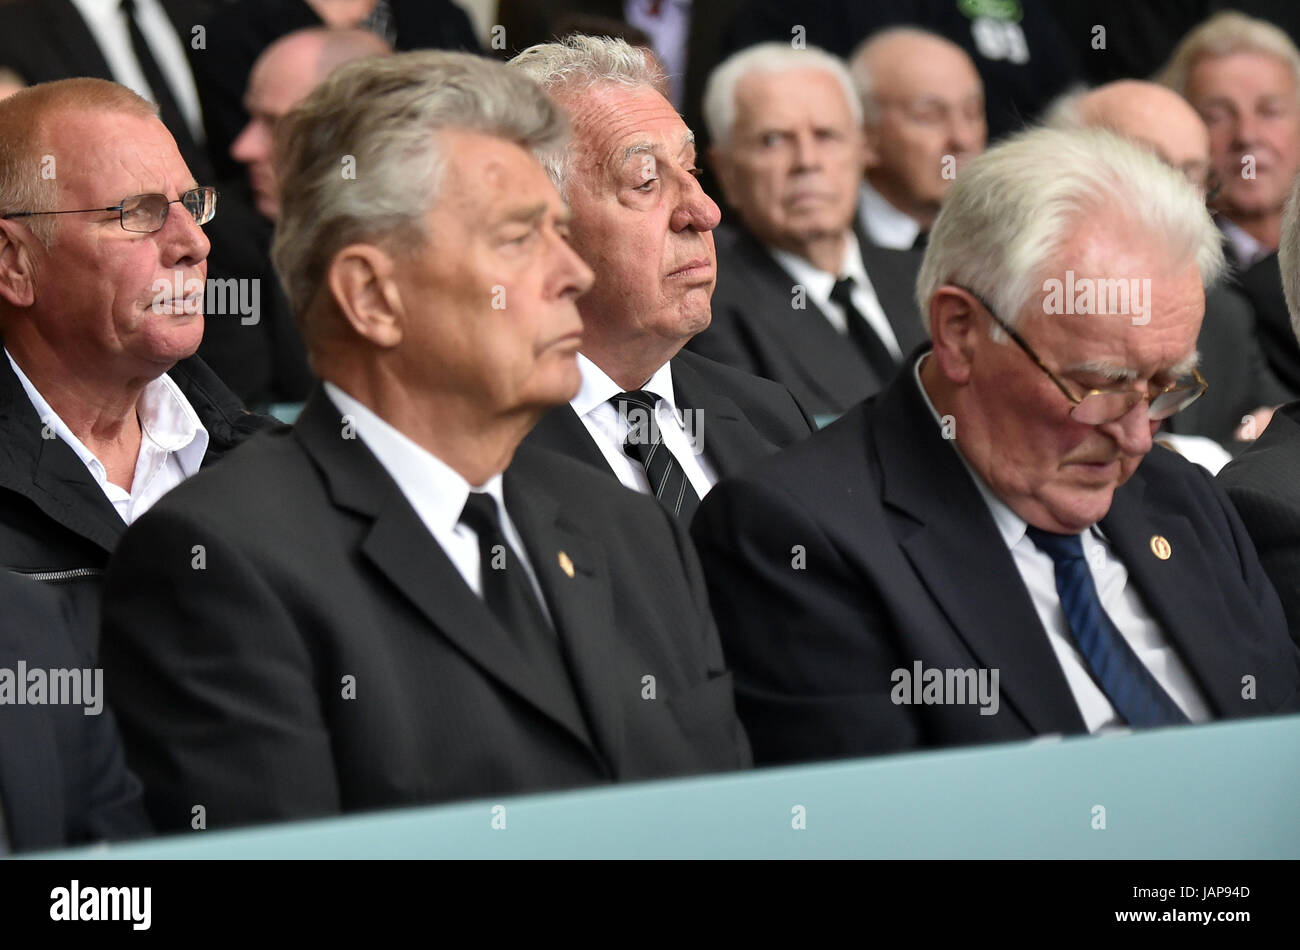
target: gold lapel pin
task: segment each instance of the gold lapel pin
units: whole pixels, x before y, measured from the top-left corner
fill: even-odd
[[[568,554],[563,551],[559,551],[557,557],[558,563],[562,571],[571,579],[575,576],[575,572],[574,564]]]
[[[1150,540],[1150,546],[1152,551],[1156,557],[1162,560],[1168,560],[1171,555],[1171,546],[1167,539],[1160,535],[1153,535]]]

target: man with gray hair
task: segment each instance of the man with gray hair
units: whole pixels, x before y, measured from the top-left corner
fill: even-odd
[[[890,381],[906,353],[924,340],[912,297],[919,255],[878,248],[853,228],[865,157],[861,109],[844,63],[819,49],[794,50],[784,43],[766,43],[736,53],[713,71],[706,88],[705,112],[711,138],[710,159],[729,204],[736,210],[741,224],[719,239],[719,280],[713,303],[713,324],[690,343],[691,349],[729,365],[780,382],[818,419],[828,421]]]
[[[1300,479],[1300,402],[1292,402],[1279,408],[1264,434],[1237,459],[1222,470],[1219,481],[1235,505],[1253,541],[1262,565],[1277,588],[1294,640],[1300,644]],[[1279,254],[1284,291],[1294,332],[1300,341],[1300,177],[1296,178],[1283,216]]]
[[[573,35],[562,42],[534,45],[511,60],[510,66],[537,81],[572,118],[575,139],[569,151],[548,167],[573,211],[571,244],[595,270],[595,287],[577,303],[585,326],[579,361],[583,384],[568,405],[549,412],[529,437],[532,442],[584,461],[636,491],[652,494],[685,525],[717,480],[743,470],[759,458],[810,434],[811,425],[788,390],[681,349],[689,340],[709,326],[717,263],[712,233],[721,212],[698,184],[694,136],[662,93],[663,74],[653,57],[619,39]]]
[[[1185,97],[1206,123],[1210,136],[1210,153],[1220,187],[1212,205],[1227,242],[1227,252],[1236,272],[1233,277],[1256,311],[1263,350],[1281,382],[1292,392],[1300,392],[1300,350],[1293,336],[1282,290],[1277,253],[1283,208],[1292,179],[1300,172],[1300,51],[1286,33],[1270,23],[1233,11],[1222,11],[1184,36],[1157,80]]]
[[[1205,459],[1194,453],[1214,452],[1214,446],[1179,439],[1181,435],[1202,436],[1219,442],[1228,452],[1238,451],[1265,430],[1274,408],[1291,397],[1271,371],[1258,343],[1254,310],[1235,288],[1218,284],[1206,290],[1206,312],[1197,342],[1201,370],[1213,385],[1191,407],[1168,420],[1165,428],[1174,434],[1174,447],[1216,473],[1231,456],[1220,451]],[[1155,83],[1123,79],[1061,100],[1048,115],[1049,124],[1057,128],[1107,128],[1152,149],[1163,161],[1182,172],[1191,184],[1208,197],[1217,179],[1211,167],[1208,130],[1196,111],[1176,93]]]
[[[862,102],[868,154],[866,176],[861,188],[860,218],[864,232],[874,244],[899,249],[922,247],[946,194],[961,167],[985,148],[987,132],[983,83],[968,53],[947,38],[920,28],[904,26],[884,29],[867,38],[851,56],[849,67]]]
[[[131,763],[146,783],[146,804],[160,829],[211,827],[741,767],[750,761],[697,566],[684,530],[655,503],[566,458],[518,444],[539,416],[577,391],[583,326],[574,301],[592,285],[592,273],[568,244],[570,215],[536,157],[556,155],[566,139],[564,118],[536,85],[502,65],[465,54],[425,52],[364,60],[339,69],[286,118],[280,141],[281,211],[273,254],[321,380],[293,430],[250,443],[217,478],[199,480],[129,532],[107,581],[103,663]]]
[[[1205,291],[1224,265],[1218,236],[1197,190],[1150,152],[1108,132],[1039,130],[1021,134],[972,161],[949,194],[934,227],[917,286],[932,343],[889,388],[806,441],[718,488],[702,507],[692,527],[758,763],[1274,714],[1300,708],[1300,653],[1289,638],[1280,603],[1230,502],[1203,469],[1152,443],[1157,424],[1191,403],[1206,386],[1194,366]]]

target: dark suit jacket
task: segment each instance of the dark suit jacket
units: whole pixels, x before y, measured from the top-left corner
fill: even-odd
[[[6,358],[0,352],[0,570],[31,576],[57,588],[77,615],[84,646],[89,651],[97,634],[99,597],[105,566],[127,526],[71,448],[59,438],[43,438],[43,425]],[[209,465],[257,429],[277,424],[272,419],[247,413],[235,397],[197,356],[177,363],[168,373],[190,402],[211,438],[202,464]]]
[[[712,301],[713,320],[710,327],[689,342],[689,349],[732,367],[779,382],[815,417],[836,416],[889,382],[880,379],[854,345],[830,323],[823,312],[809,299],[804,310],[792,308],[794,279],[748,231],[733,231],[718,238],[718,282]],[[914,301],[915,283],[921,257],[920,253],[879,248],[860,238],[863,263],[904,354],[927,338]]]
[[[1260,344],[1265,355],[1278,380],[1291,394],[1300,395],[1300,347],[1291,324],[1282,286],[1278,255],[1275,251],[1252,266],[1236,274],[1233,279],[1235,288],[1246,297],[1255,313]]]
[[[671,362],[675,400],[679,408],[701,413],[703,453],[720,479],[745,470],[760,458],[808,436],[816,427],[788,391],[781,386],[726,367],[683,349]],[[612,477],[616,477],[584,424],[568,404],[547,412],[526,438],[525,443],[557,452],[593,466]]]
[[[1253,541],[1261,563],[1277,589],[1289,623],[1292,637],[1300,644],[1300,402],[1292,402],[1278,410],[1261,437],[1220,472],[1218,480],[1234,504]]]
[[[1208,437],[1218,441],[1231,451],[1240,452],[1247,443],[1234,441],[1233,435],[1245,415],[1260,407],[1281,405],[1292,397],[1274,375],[1260,347],[1254,312],[1240,293],[1231,287],[1219,286],[1206,293],[1206,311],[1197,342],[1201,358],[1200,369],[1210,385],[1208,391],[1188,408],[1168,420],[1165,427],[1171,432]]]
[[[521,447],[505,475],[504,493],[569,659],[573,684],[555,682],[524,664],[482,600],[475,596],[390,477],[360,439],[342,437],[339,412],[318,389],[293,430],[266,433],[172,492],[128,530],[106,580],[102,659],[132,766],[146,783],[146,806],[160,828],[189,828],[194,804],[204,805],[208,827],[736,768],[751,761],[695,556],[686,535],[657,504],[553,453]],[[203,546],[205,568],[191,569],[197,544]]]
[[[744,477],[719,484],[704,500],[692,525],[729,663],[736,677],[738,706],[759,763],[851,755],[1082,732],[1083,720],[1012,558],[978,489],[930,414],[911,374],[903,374],[888,388],[800,445],[763,461]],[[1191,671],[1215,718],[1263,715],[1300,709],[1300,653],[1288,636],[1280,604],[1238,516],[1206,471],[1157,447],[1118,491],[1101,526],[1145,603]],[[894,705],[891,672],[919,661],[928,669],[999,669],[1000,709],[983,716],[976,705]],[[1169,540],[1173,557],[1159,561],[1149,546],[1157,533]],[[1243,699],[1242,677],[1257,679],[1257,699]]]
[[[143,810],[140,782],[126,770],[121,743],[112,713],[105,706],[98,715],[85,715],[85,706],[0,703],[0,811],[9,846],[13,850],[45,849],[148,833],[149,827]],[[0,571],[0,667],[16,673],[18,661],[24,661],[28,670],[91,669],[95,665],[77,645],[65,604],[43,585]]]

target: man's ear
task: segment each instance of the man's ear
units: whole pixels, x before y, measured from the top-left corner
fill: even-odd
[[[394,278],[395,263],[387,252],[372,244],[359,243],[345,246],[334,255],[327,272],[327,284],[341,315],[357,334],[377,346],[387,348],[395,346],[401,342],[405,314],[404,303]]]
[[[934,355],[944,376],[954,385],[963,385],[969,381],[976,347],[982,334],[986,335],[989,331],[987,320],[980,311],[979,305],[967,291],[945,284],[932,293],[929,304],[929,317]]]
[[[35,301],[35,257],[33,245],[36,241],[35,237],[18,223],[0,219],[0,297],[15,307],[31,307]]]
[[[873,126],[864,121],[862,128],[862,159],[864,168],[867,172],[880,164],[880,154],[877,148],[879,126]]]

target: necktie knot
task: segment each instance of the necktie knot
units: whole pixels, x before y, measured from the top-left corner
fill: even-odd
[[[121,0],[120,4],[120,8],[126,15],[133,16],[135,11],[135,4],[134,0]]]
[[[645,409],[653,415],[660,397],[656,394],[645,390],[623,391],[610,398],[610,402],[621,411],[625,411],[625,407],[630,404]]]
[[[1031,525],[1027,527],[1026,533],[1038,548],[1050,556],[1055,564],[1062,564],[1084,559],[1081,538],[1077,535],[1064,535],[1046,531]]]
[[[499,510],[495,499],[490,493],[470,491],[459,520],[476,532],[481,537],[499,535],[501,530]]]
[[[842,307],[846,307],[851,305],[851,296],[855,283],[852,277],[844,277],[838,279],[833,286],[830,295],[830,299]]]

